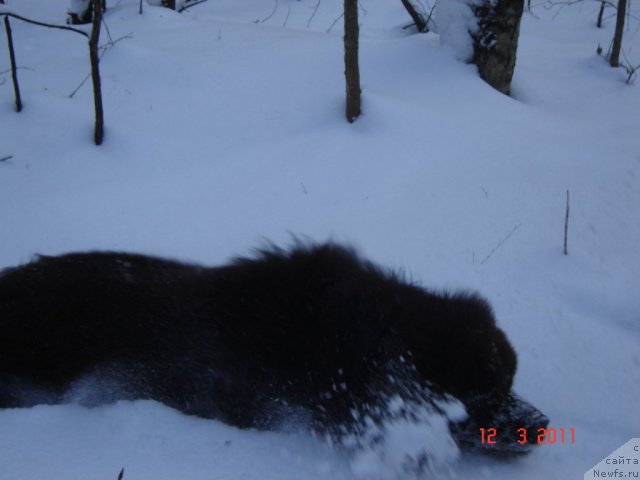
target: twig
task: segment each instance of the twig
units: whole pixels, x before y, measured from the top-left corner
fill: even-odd
[[[637,72],[640,68],[640,63],[634,67],[631,64],[628,58],[624,49],[620,49],[625,62],[620,64],[626,71],[628,75],[627,78],[626,83],[630,85],[634,82]]]
[[[318,0],[313,12],[307,23],[307,28],[309,28],[311,23],[317,12],[319,8],[321,0]]]
[[[543,8],[549,10],[559,6],[559,10],[553,15],[552,20],[555,20],[558,15],[565,7],[569,7],[581,3],[585,0],[567,0],[563,1],[555,0],[547,0],[542,4]],[[612,8],[617,12],[618,5],[612,1],[608,0],[596,0],[597,2],[605,5]],[[626,18],[631,18],[637,21],[640,20],[640,17],[631,13],[627,11]],[[605,21],[615,16],[616,15],[611,15],[604,18]]]
[[[180,12],[182,12],[192,7],[201,3],[205,2],[207,0],[192,0],[194,1],[190,1],[184,4],[180,10]]]
[[[626,83],[630,85],[633,84],[637,75],[637,71],[640,70],[640,64],[639,64],[634,67],[628,67],[627,70],[628,76],[626,82]]]
[[[25,70],[33,72],[36,71],[36,70],[30,67],[22,67],[18,66],[17,69],[18,70]],[[5,69],[7,70],[2,70],[0,71],[0,75],[5,75],[3,74],[11,73],[11,69]]]
[[[291,8],[289,5],[287,8],[287,13],[285,19],[283,23],[283,27],[286,27],[290,14],[291,10]]]
[[[570,208],[569,199],[569,191],[567,188],[566,193],[566,208],[565,212],[564,235],[564,247],[563,251],[564,255],[568,255],[568,235],[569,213]]]
[[[362,2],[358,1],[358,6],[361,11],[362,11],[363,15],[365,15],[365,17],[368,13],[367,9],[363,6]]]
[[[109,45],[105,45],[101,47],[102,49],[106,51],[109,47],[113,46],[117,43],[123,40],[133,38],[133,33],[129,33],[127,34],[122,36],[115,39],[116,40],[111,41]]]
[[[124,468],[122,468],[118,475],[117,480],[123,480],[124,474]]]
[[[268,16],[261,20],[255,23],[264,23],[274,16],[273,15],[277,12],[279,1],[277,0],[275,0],[274,8],[273,10]]]
[[[429,22],[432,21],[432,17],[434,13],[436,7],[436,3],[434,3],[430,10],[427,18],[425,22],[425,24],[428,31],[429,26]],[[435,22],[434,23],[435,25]],[[436,26],[437,28],[437,25]]]
[[[102,25],[104,26],[108,39],[108,43],[112,46],[114,42],[112,38],[107,24],[105,20],[104,19],[104,15],[102,18]]]
[[[327,30],[326,33],[328,33],[331,31],[338,21],[339,21],[343,18],[344,14],[342,14],[336,18],[331,25]]]
[[[13,155],[8,155],[6,156],[0,157],[0,162],[4,162],[9,160],[13,158]]]
[[[128,34],[118,38],[112,41],[107,45],[100,47],[101,52],[99,58],[102,59],[102,58],[109,48],[113,46],[121,40],[128,39],[132,38],[132,34]],[[85,77],[81,82],[68,96],[71,100],[75,95],[87,81],[91,76],[91,72],[85,76]]]
[[[480,263],[480,264],[484,264],[500,246],[502,246],[511,236],[521,225],[522,224],[518,224],[492,249],[489,253]]]

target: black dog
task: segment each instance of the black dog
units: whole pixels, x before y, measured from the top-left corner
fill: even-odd
[[[151,398],[190,414],[217,419],[241,427],[272,428],[293,412],[302,412],[314,429],[332,433],[357,431],[365,417],[381,423],[385,417],[384,402],[395,395],[410,403],[427,402],[437,409],[438,399],[455,398],[465,405],[469,419],[449,423],[452,434],[462,448],[509,455],[527,452],[532,442],[519,442],[519,427],[533,432],[548,425],[546,416],[510,392],[516,368],[516,355],[503,332],[497,328],[489,305],[480,297],[465,293],[450,295],[430,293],[359,258],[352,250],[333,244],[298,246],[288,251],[273,248],[213,269],[134,254],[98,252],[39,258],[28,265],[7,269],[0,274],[0,408],[62,402],[88,378],[100,385],[80,400],[92,405],[121,398]],[[483,438],[479,430],[494,428],[497,435]]]

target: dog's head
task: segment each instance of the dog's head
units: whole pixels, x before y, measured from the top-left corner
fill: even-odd
[[[476,451],[497,456],[511,456],[528,452],[538,441],[549,421],[547,417],[530,404],[513,393],[512,386],[517,367],[517,356],[504,332],[497,327],[490,305],[483,299],[473,294],[433,295],[423,291],[423,295],[416,294],[408,303],[407,315],[399,327],[404,340],[412,353],[412,360],[420,377],[440,391],[456,398],[464,404],[468,415],[467,420],[451,423],[450,428],[455,439],[462,449]]]

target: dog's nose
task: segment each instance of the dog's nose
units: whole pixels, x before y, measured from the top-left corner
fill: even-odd
[[[450,429],[454,438],[461,449],[499,457],[512,457],[529,453],[534,446],[543,443],[549,421],[548,417],[529,403],[514,394],[510,393],[506,395],[492,395],[478,396],[470,399],[465,403],[468,415],[466,420],[450,424]]]

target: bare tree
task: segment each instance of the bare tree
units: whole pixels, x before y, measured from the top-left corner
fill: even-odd
[[[72,31],[82,35],[89,39],[89,50],[91,66],[91,76],[93,80],[93,86],[95,113],[95,135],[94,137],[96,145],[101,145],[104,133],[103,107],[102,103],[101,86],[99,70],[99,45],[100,29],[102,21],[102,7],[104,4],[104,0],[97,0],[91,3],[94,10],[92,15],[93,21],[93,26],[91,36],[83,30],[65,25],[60,25],[50,24],[31,19],[9,12],[0,12],[0,17],[4,17],[4,22],[8,40],[16,100],[16,109],[18,112],[22,108],[19,89],[17,81],[17,71],[9,18],[10,17],[32,24],[48,28]],[[8,157],[3,157],[4,161]]]
[[[350,123],[354,122],[361,113],[361,95],[359,65],[359,36],[358,13],[358,0],[344,0],[344,48],[346,91],[346,115],[347,119]]]
[[[613,67],[620,67],[620,56],[626,12],[627,4],[627,0],[618,0],[618,4],[615,30],[610,57],[610,65]]]
[[[99,44],[100,30],[102,19],[102,8],[97,1],[93,1],[93,26],[91,36],[89,40],[89,46],[94,97],[95,115],[95,122],[94,139],[96,146],[102,143],[104,135],[104,119],[101,89],[101,83],[99,69]]]

